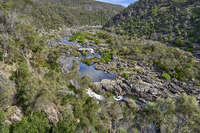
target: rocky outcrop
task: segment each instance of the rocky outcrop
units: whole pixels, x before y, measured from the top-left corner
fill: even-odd
[[[94,54],[95,53],[93,48],[79,48],[80,53],[81,52],[85,51],[83,52],[88,52],[92,54]]]
[[[91,97],[96,99],[100,101],[104,101],[105,100],[104,96],[98,94],[94,92],[89,88],[88,88],[86,93]]]
[[[141,67],[136,65],[130,65],[130,63],[125,62],[118,58],[114,58],[112,61],[107,64],[101,63],[97,64],[97,69],[102,69],[108,72],[116,74],[116,80],[109,80],[105,79],[98,83],[95,83],[96,87],[101,89],[112,93],[118,96],[130,95],[135,96],[141,100],[144,101],[152,101],[159,97],[168,98],[166,97],[171,97],[175,98],[182,93],[192,94],[192,95],[196,96],[197,100],[200,100],[200,86],[195,86],[191,83],[187,83],[187,84],[176,79],[171,79],[171,81],[169,82],[161,78],[160,73],[150,68],[145,66]],[[118,71],[122,66],[125,72],[126,71],[130,73],[132,73],[128,78],[124,78],[120,71]],[[115,70],[114,71],[113,66],[117,66],[118,68],[119,69]]]
[[[8,107],[6,113],[6,119],[7,117],[6,123],[11,124],[12,124],[18,121],[21,121],[23,117],[22,111],[19,107],[15,106],[10,106],[12,107]]]
[[[44,110],[47,115],[49,120],[51,123],[55,123],[59,122],[58,112],[56,108],[52,106],[46,106],[46,109]]]

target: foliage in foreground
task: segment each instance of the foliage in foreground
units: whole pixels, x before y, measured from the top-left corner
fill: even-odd
[[[194,97],[188,96],[185,93],[175,100],[171,99],[158,99],[154,102],[150,102],[139,110],[138,109],[137,105],[133,108],[129,108],[124,111],[128,111],[124,115],[124,120],[132,120],[131,124],[134,128],[131,130],[137,130],[140,132],[145,131],[150,127],[148,126],[153,124],[155,129],[165,132],[179,133],[198,132],[200,131],[199,127],[200,119],[200,109],[197,102]],[[74,110],[74,113],[67,111],[63,114],[63,120],[62,120],[53,126],[51,126],[49,122],[47,117],[42,113],[37,112],[29,114],[24,117],[22,121],[14,123],[13,125],[9,126],[5,123],[4,113],[1,112],[0,122],[1,126],[0,127],[0,131],[3,133],[50,133],[50,127],[53,133],[69,133],[93,131],[101,133],[107,131],[102,129],[101,130],[101,126],[97,124],[96,117],[98,117],[97,110],[92,108],[99,108],[95,103],[91,103],[91,99],[83,106],[77,105],[78,109],[83,110],[83,112],[76,112],[79,110]],[[96,126],[96,130],[92,129],[93,124],[97,125]],[[77,114],[80,119],[80,124],[77,120]],[[93,106],[90,105],[93,104]]]

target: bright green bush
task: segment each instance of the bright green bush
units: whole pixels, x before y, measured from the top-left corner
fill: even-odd
[[[108,62],[112,60],[112,55],[113,57],[112,53],[107,53],[99,60],[102,62]]]
[[[93,40],[95,41],[95,44],[99,44],[100,42],[100,40],[98,39]]]
[[[85,38],[84,37],[80,37],[78,40],[78,43],[83,44],[84,44],[85,40]]]
[[[171,78],[169,74],[165,73],[162,74],[162,78],[163,78],[168,81],[170,81]]]
[[[77,40],[80,35],[80,33],[78,33],[69,38],[69,42],[70,40],[71,42]]]
[[[123,77],[128,78],[129,77],[129,73],[125,72],[122,73]]]

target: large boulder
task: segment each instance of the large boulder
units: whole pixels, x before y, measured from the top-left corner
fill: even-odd
[[[59,121],[58,112],[56,108],[52,106],[46,106],[45,113],[47,114],[48,118],[51,123],[57,123]]]
[[[11,124],[12,124],[18,121],[21,121],[23,117],[23,115],[22,111],[19,107],[15,106],[11,106],[6,109],[6,114],[5,112],[6,115],[6,119],[7,117],[6,123]]]

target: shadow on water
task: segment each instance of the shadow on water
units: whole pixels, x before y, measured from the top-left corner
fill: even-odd
[[[79,61],[80,67],[79,71],[81,75],[81,76],[88,75],[91,79],[93,82],[100,82],[104,79],[111,79],[111,80],[115,78],[115,75],[114,74],[106,73],[102,70],[96,70],[96,66],[95,64],[90,66],[89,66],[86,64]]]

